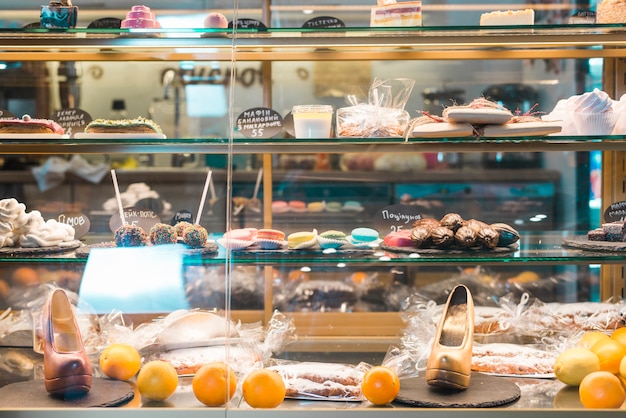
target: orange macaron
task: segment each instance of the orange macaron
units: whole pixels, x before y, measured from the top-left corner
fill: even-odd
[[[285,238],[285,233],[279,230],[273,229],[259,229],[257,232],[257,240],[264,239],[264,240],[268,240],[283,241]]]

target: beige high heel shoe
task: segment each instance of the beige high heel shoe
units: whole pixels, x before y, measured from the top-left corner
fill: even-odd
[[[468,288],[464,285],[458,285],[453,289],[448,298],[438,325],[435,338],[427,364],[426,375],[427,383],[432,386],[462,390],[467,389],[470,383],[474,326],[474,305],[472,296]]]
[[[85,352],[79,328],[69,299],[65,291],[61,289],[55,289],[50,295],[44,307],[42,317],[42,323],[44,343],[44,381],[46,390],[53,396],[57,397],[72,396],[83,394],[89,392],[92,382],[92,366]]]

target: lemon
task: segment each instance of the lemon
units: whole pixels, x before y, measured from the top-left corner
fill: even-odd
[[[579,386],[583,378],[590,373],[600,370],[600,361],[598,356],[590,350],[582,347],[573,347],[560,354],[555,361],[554,368],[555,375],[558,380],[568,385],[575,386]]]
[[[610,336],[600,331],[589,331],[582,335],[576,344],[577,347],[581,347],[589,349],[597,342],[601,340],[609,338]]]

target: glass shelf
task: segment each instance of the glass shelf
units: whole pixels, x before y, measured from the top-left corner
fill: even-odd
[[[272,251],[254,250],[233,251],[228,258],[225,249],[220,246],[216,255],[200,256],[186,256],[183,262],[187,265],[223,265],[229,259],[236,264],[299,266],[305,265],[330,266],[341,264],[353,266],[381,266],[393,264],[458,265],[495,265],[499,264],[522,265],[527,263],[549,265],[626,264],[626,252],[609,252],[580,250],[561,246],[563,239],[585,234],[554,232],[534,233],[522,234],[519,246],[508,251],[489,252],[483,251],[457,251],[453,252],[441,251],[429,254],[405,251],[401,252],[387,251],[380,248],[370,249],[320,250],[292,250],[284,249]],[[0,255],[0,263],[85,263],[87,258],[76,257],[72,251],[67,253],[45,256],[39,254],[31,256],[25,255]]]
[[[233,139],[232,152],[236,154],[288,153],[337,153],[362,152],[365,147],[380,152],[405,152],[409,151],[436,152],[494,152],[498,151],[519,152],[584,151],[600,150],[605,151],[620,151],[626,149],[626,136],[558,136],[542,137],[485,139],[467,138],[439,138],[433,139],[411,138],[407,141],[403,138],[355,138],[347,137],[327,139],[267,139],[263,140],[240,138]],[[107,140],[99,139],[61,139],[57,140],[35,139],[22,140],[0,139],[0,154],[75,154],[120,153],[190,153],[225,154],[231,151],[228,138],[170,138],[161,140],[149,139],[112,139]]]
[[[0,29],[0,41],[3,60],[40,61],[110,61],[113,53],[117,61],[168,60],[172,61],[191,60],[207,60],[230,61],[235,53],[238,61],[359,60],[499,59],[546,58],[622,58],[620,49],[626,47],[626,24],[605,24],[601,25],[569,25],[430,27],[377,28],[364,27],[321,29],[285,28],[264,30],[240,29],[236,31],[196,28],[127,30],[78,28],[63,30],[29,29]]]

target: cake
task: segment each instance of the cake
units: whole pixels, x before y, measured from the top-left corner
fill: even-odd
[[[152,13],[149,7],[141,5],[132,6],[131,11],[127,12],[126,17],[121,23],[121,29],[156,29],[160,28],[160,24],[156,21],[154,13]]]
[[[520,25],[534,25],[534,9],[524,9],[522,10],[512,10],[498,11],[483,13],[480,18],[480,26],[497,26]]]
[[[221,13],[212,12],[207,15],[204,20],[204,28],[224,29],[228,28],[228,21],[225,16]]]
[[[85,133],[138,133],[161,134],[162,132],[160,126],[153,121],[142,117],[140,117],[133,119],[121,119],[117,120],[97,118],[85,126]]]
[[[190,227],[184,229],[181,237],[183,243],[192,248],[201,248],[205,246],[207,242],[208,238],[208,234],[205,228],[200,225],[195,224]]]
[[[573,121],[575,129],[577,135],[610,135],[612,132],[618,117],[617,113],[613,111],[613,101],[606,92],[595,88],[591,91],[568,98],[565,104],[565,109],[566,113]]]
[[[49,134],[64,135],[64,129],[59,124],[52,120],[44,119],[32,119],[29,115],[25,115],[21,118],[0,118],[0,134]]]
[[[157,223],[151,227],[149,234],[149,238],[151,243],[155,245],[170,244],[175,244],[177,241],[177,235],[175,227],[167,224],[161,223]]]
[[[41,6],[40,23],[42,28],[74,28],[77,22],[78,8],[77,6],[73,6],[71,0],[63,0],[57,1],[51,0],[47,6]]]
[[[370,27],[397,27],[422,26],[422,1],[409,1],[396,3],[395,0],[379,0],[377,6],[372,7],[370,15]]]
[[[596,19],[597,23],[603,24],[618,23],[626,23],[626,0],[603,0],[597,4],[597,15]]]
[[[144,246],[147,244],[148,238],[147,234],[141,227],[134,225],[126,224],[121,226],[114,232],[115,242],[118,247],[133,247]]]

